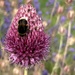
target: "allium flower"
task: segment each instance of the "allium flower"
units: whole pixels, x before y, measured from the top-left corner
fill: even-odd
[[[56,0],[47,0],[51,3],[49,4],[54,4],[54,1]]]
[[[22,5],[23,0],[18,0],[18,7],[20,7],[21,3]]]
[[[47,70],[43,70],[42,75],[48,75],[48,71]]]
[[[66,21],[66,17],[65,16],[61,16],[60,20],[62,23]]]
[[[11,4],[9,0],[4,0],[4,1],[5,10],[9,13],[11,12],[12,8],[11,9]]]
[[[37,15],[35,8],[33,8],[30,4],[26,4],[28,5],[22,6],[20,7],[18,11],[11,24],[6,36],[5,43],[5,49],[8,53],[9,51],[10,56],[9,58],[12,63],[20,64],[21,65],[27,67],[33,66],[34,65],[40,61],[45,59],[48,55],[49,51],[48,48],[49,50],[49,41],[50,37],[46,34],[44,33],[43,29],[44,29],[43,27],[41,18]],[[22,27],[21,25],[20,28],[19,27],[19,23],[21,24],[21,22],[24,26],[24,23],[26,23],[26,26],[23,28]],[[25,34],[23,35],[19,33],[23,33],[25,30]],[[21,31],[21,27],[22,28],[22,29]]]
[[[69,51],[74,52],[75,52],[75,48],[69,48]]]
[[[75,25],[71,28],[75,30]]]
[[[42,15],[42,11],[40,9],[40,4],[38,0],[33,0],[34,7],[35,7],[38,14],[39,15],[41,16]]]
[[[8,15],[4,16],[4,22],[2,26],[0,27],[2,35],[3,34],[5,34],[6,31],[7,33],[7,30],[11,22],[12,15],[11,14],[12,7],[11,6],[11,2],[8,0],[1,0],[4,1],[4,7],[5,11],[4,12],[10,13]],[[4,41],[5,35],[4,35],[1,37],[1,42],[4,43]]]

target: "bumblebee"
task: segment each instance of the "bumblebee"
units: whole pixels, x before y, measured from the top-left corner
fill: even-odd
[[[20,36],[24,36],[28,33],[29,29],[28,23],[26,19],[25,18],[21,18],[18,22],[18,32]]]

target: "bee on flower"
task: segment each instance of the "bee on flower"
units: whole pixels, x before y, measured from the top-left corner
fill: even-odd
[[[28,3],[29,4],[23,5],[19,8],[19,9],[12,22],[7,32],[5,40],[5,49],[8,53],[9,51],[10,58],[9,56],[9,60],[13,63],[20,64],[22,66],[27,67],[27,68],[32,66],[36,64],[37,63],[38,63],[42,60],[46,59],[49,53],[49,44],[50,36],[47,35],[44,31],[44,29],[43,24],[41,19],[38,15],[35,9],[32,5]]]

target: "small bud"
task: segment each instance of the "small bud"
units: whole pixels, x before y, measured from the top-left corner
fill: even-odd
[[[15,67],[13,70],[13,74],[19,74],[19,69]]]
[[[3,68],[7,67],[6,66],[6,63],[3,61],[0,62],[0,67]]]
[[[70,71],[70,67],[66,65],[64,68],[64,70],[65,72],[69,72]]]
[[[68,18],[71,19],[73,18],[75,13],[74,10],[70,10],[67,15]]]
[[[46,27],[47,26],[47,22],[45,21],[43,21],[43,26]]]
[[[57,54],[54,59],[55,63],[57,60],[62,60],[62,55],[61,54]]]
[[[5,59],[6,60],[0,61],[0,67],[3,68],[7,67],[9,65],[9,61]]]
[[[17,7],[14,5],[17,5],[17,2],[16,2],[12,0],[11,2],[11,6],[13,7]]]
[[[62,13],[64,9],[63,6],[59,6],[57,10],[57,12],[58,14]]]
[[[60,34],[65,35],[66,33],[66,28],[62,26],[60,26],[58,30],[58,34]]]
[[[18,10],[19,9],[15,8],[12,13],[13,17],[17,12]]]
[[[72,45],[75,43],[75,38],[74,37],[70,37],[69,39],[69,43],[67,44]]]
[[[66,4],[69,4],[73,2],[73,0],[66,0]]]
[[[0,7],[4,7],[4,0],[1,0],[0,3]]]
[[[74,10],[70,10],[67,15],[68,18],[70,19],[74,18],[74,14],[75,14]]]

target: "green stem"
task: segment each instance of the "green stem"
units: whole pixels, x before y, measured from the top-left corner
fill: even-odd
[[[69,38],[71,34],[71,22],[70,20],[68,27],[68,31],[67,40],[64,53],[62,63],[62,67],[64,65],[65,61],[65,58],[67,54],[68,51],[69,41],[70,43]],[[60,75],[63,75],[64,71],[63,72],[63,67],[61,69]]]
[[[53,68],[51,75],[53,75],[57,72],[57,68],[60,66],[58,66],[59,62],[59,60],[58,58]],[[60,44],[58,52],[58,54],[60,54],[62,50],[61,47],[62,49],[63,39],[63,35],[61,35],[60,40]]]
[[[55,71],[57,71],[59,60],[58,58],[53,68],[51,75],[54,75]],[[58,53],[59,55],[61,52],[61,50],[63,42],[63,35],[61,35],[60,38],[60,43]],[[56,23],[56,26],[58,24],[60,17],[60,15],[58,15]]]
[[[57,1],[58,0],[55,0],[53,8],[51,14],[50,19],[52,19],[53,13],[54,13]]]
[[[28,69],[25,68],[24,71],[24,75],[28,75]]]
[[[23,0],[23,4],[25,4],[26,0]]]

